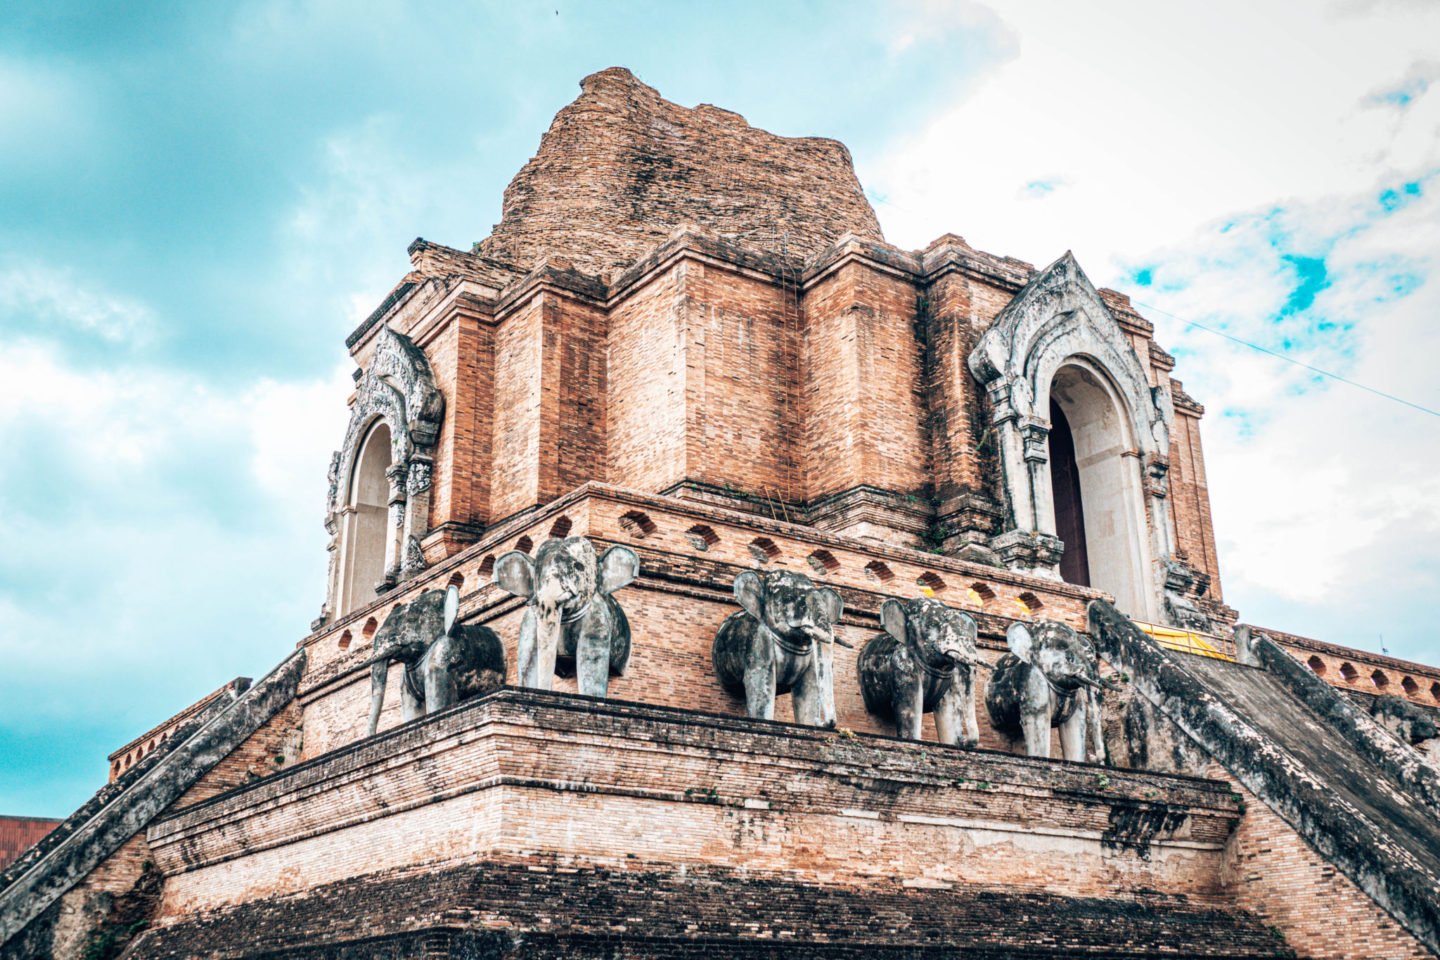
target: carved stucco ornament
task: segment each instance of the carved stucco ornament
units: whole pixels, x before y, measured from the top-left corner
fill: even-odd
[[[443,422],[444,400],[423,351],[406,336],[385,325],[380,329],[369,365],[358,378],[356,396],[342,446],[331,459],[325,527],[331,536],[329,591],[322,622],[337,610],[345,561],[342,516],[348,508],[349,487],[364,440],[379,420],[390,429],[390,467],[385,471],[390,484],[385,552],[385,573],[379,589],[386,589],[425,568],[418,543],[426,536],[433,475],[433,450]]]
[[[1008,522],[990,545],[1010,568],[1057,579],[1063,544],[1057,536],[1049,467],[1050,391],[1057,372],[1064,366],[1078,366],[1102,378],[1129,420],[1124,426],[1136,469],[1135,488],[1143,499],[1146,530],[1140,539],[1149,581],[1143,585],[1144,609],[1130,611],[1153,619],[1168,618],[1179,597],[1169,597],[1175,550],[1168,503],[1170,432],[1174,417],[1168,379],[1153,387],[1133,345],[1069,251],[1022,288],[979,339],[967,362],[974,377],[985,387],[992,409],[1006,491]]]

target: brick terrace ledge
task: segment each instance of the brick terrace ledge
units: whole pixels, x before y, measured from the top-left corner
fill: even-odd
[[[1152,891],[1204,900],[1220,893],[1223,846],[1240,819],[1237,799],[1223,782],[1051,760],[586,697],[508,688],[383,733],[241,788],[178,811],[150,827],[148,841],[167,882],[167,914],[214,908],[382,870],[547,854],[595,863],[643,860],[787,871],[819,882],[1018,885],[1074,895]]]

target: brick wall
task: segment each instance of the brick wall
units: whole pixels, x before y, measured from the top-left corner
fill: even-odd
[[[1171,438],[1170,497],[1176,532],[1176,542],[1192,567],[1210,578],[1210,585],[1205,595],[1206,599],[1221,604],[1223,600],[1203,452],[1200,441],[1199,407],[1180,397],[1175,405],[1176,415]]]
[[[614,476],[639,489],[658,491],[684,479],[686,471],[686,415],[688,395],[690,321],[684,291],[687,284],[689,264],[681,264],[661,272],[614,307],[609,320],[607,396],[608,436],[606,480]]]
[[[1307,845],[1289,825],[1242,786],[1232,781],[1232,788],[1244,798],[1245,814],[1228,844],[1224,887],[1237,906],[1255,913],[1265,922],[1283,930],[1288,943],[1302,956],[1323,960],[1405,960],[1432,956],[1349,879]],[[1210,775],[1229,778],[1223,768],[1213,765]]]
[[[496,330],[493,390],[493,458],[490,464],[492,497],[491,514],[503,518],[540,502],[541,431],[543,386],[538,377],[544,353],[543,302],[537,297],[506,317]]]
[[[1083,956],[1095,960],[1158,960],[1165,957],[1244,959],[1293,955],[1252,917],[1174,898],[1072,898],[1036,892],[915,888],[893,881],[854,886],[822,886],[767,872],[632,861],[613,867],[594,867],[555,857],[531,856],[522,861],[488,860],[459,868],[381,872],[316,888],[302,898],[276,897],[167,924],[146,937],[135,958],[230,957],[236,943],[245,943],[250,957],[343,956],[357,960],[405,957],[527,960],[565,956],[610,960],[712,957],[730,960],[813,960],[841,958],[1016,960],[1021,957]]]
[[[922,357],[915,331],[917,290],[910,281],[850,262],[805,292],[805,426],[801,448],[805,500],[813,500],[863,484],[908,494],[927,495],[930,480],[921,375]]]
[[[489,515],[494,435],[493,431],[494,327],[490,321],[465,310],[456,310],[433,336],[422,344],[438,387],[446,400],[446,413],[435,449],[434,482],[429,521],[430,528],[454,521],[466,523]],[[455,552],[463,545],[447,537],[447,546],[438,551],[439,558]]]
[[[506,691],[335,753],[242,791],[183,809],[152,827],[148,839],[167,878],[164,911],[171,915],[290,892],[372,871],[544,851],[596,864],[644,860],[788,872],[828,883],[902,880],[918,885],[1001,884],[1071,895],[1182,894],[1194,902],[1212,901],[1220,893],[1219,858],[1237,812],[1223,785],[1186,777],[1121,771],[938,746],[523,691]]]
[[[1440,668],[1402,660],[1373,652],[1339,646],[1305,637],[1257,627],[1256,629],[1272,639],[1329,684],[1340,689],[1374,696],[1392,695],[1432,709],[1440,706]]]
[[[8,817],[0,816],[0,870],[12,863],[22,854],[52,830],[61,821],[56,819],[25,817]]]
[[[799,365],[800,316],[793,290],[709,265],[692,264],[687,270],[685,315],[690,322],[687,364],[686,444],[687,478],[793,502],[798,500],[796,439],[800,434]],[[615,481],[629,485],[627,478],[615,477]]]
[[[540,502],[551,501],[586,481],[605,477],[607,441],[606,408],[607,389],[606,316],[601,308],[548,292],[543,299],[543,356],[539,373],[542,397]]]
[[[985,471],[979,446],[989,419],[980,402],[981,391],[968,370],[967,361],[979,335],[1009,299],[994,288],[979,283],[957,272],[939,277],[928,289],[924,308],[928,370],[928,408],[935,490],[939,498],[948,498],[960,493],[993,492],[999,480],[993,471]]]

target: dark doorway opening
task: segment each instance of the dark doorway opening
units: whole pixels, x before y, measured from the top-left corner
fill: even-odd
[[[1086,541],[1079,468],[1076,459],[1074,439],[1068,422],[1058,404],[1052,399],[1050,403],[1051,429],[1049,439],[1051,475],[1056,534],[1065,543],[1060,565],[1060,574],[1065,581],[1073,584],[1090,586],[1090,574]]]

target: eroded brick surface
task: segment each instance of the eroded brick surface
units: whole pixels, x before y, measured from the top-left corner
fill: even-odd
[[[1191,904],[1183,898],[1150,897],[1132,900],[1063,897],[1034,892],[916,889],[884,881],[858,888],[816,885],[761,871],[674,867],[636,862],[620,867],[593,867],[542,857],[434,871],[371,876],[316,889],[302,897],[278,898],[192,918],[149,934],[134,955],[149,958],[318,956],[419,957],[831,957],[1126,958],[1238,958],[1287,956],[1282,943],[1255,919],[1235,911]]]
[[[596,274],[629,265],[679,224],[697,223],[770,245],[785,243],[796,259],[806,259],[847,231],[880,240],[880,227],[854,175],[848,150],[837,141],[819,138],[784,138],[749,126],[739,115],[707,104],[690,110],[668,102],[622,67],[587,76],[581,97],[557,114],[537,153],[506,189],[502,220],[476,252],[527,269],[543,256],[560,257]]]

